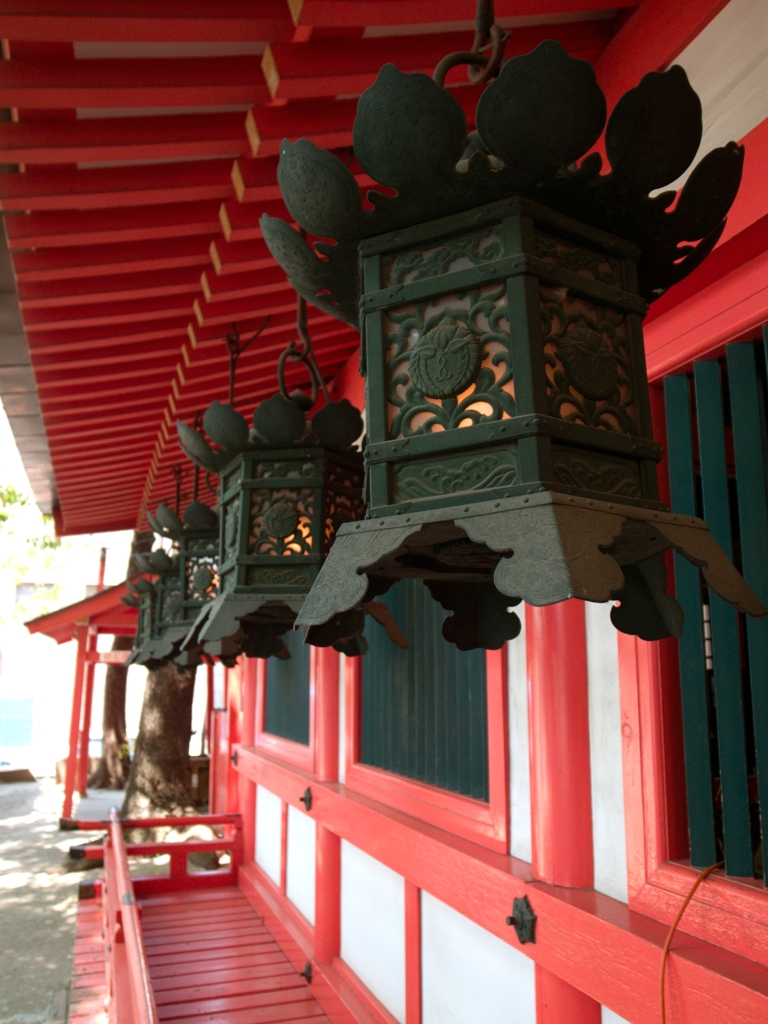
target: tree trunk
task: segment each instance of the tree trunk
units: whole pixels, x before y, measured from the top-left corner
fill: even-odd
[[[126,726],[125,702],[126,698],[127,667],[123,664],[109,664],[106,671],[102,725],[102,753],[98,765],[88,779],[87,787],[114,790],[124,790],[128,777],[131,763]],[[112,650],[126,651],[132,649],[134,637],[114,636]]]
[[[126,696],[127,668],[123,665],[109,665],[106,672],[102,724],[102,753],[98,765],[87,781],[87,787],[114,790],[123,790],[126,784],[130,768],[130,755],[126,726],[125,704]],[[134,561],[135,553],[151,551],[154,541],[154,534],[150,531],[135,531],[132,540],[130,557],[125,576],[130,578],[140,572]],[[134,637],[114,636],[112,650],[130,650],[134,642]]]
[[[182,668],[170,662],[148,673],[138,737],[121,816],[134,818],[190,814],[194,812],[191,796],[191,777],[189,755],[195,673],[195,668]]]

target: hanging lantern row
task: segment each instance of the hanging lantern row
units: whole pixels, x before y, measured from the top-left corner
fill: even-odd
[[[463,61],[489,70],[481,53],[450,55],[431,77],[386,65],[359,101],[353,129],[354,153],[365,172],[396,196],[371,189],[365,209],[355,178],[339,158],[305,140],[282,142],[278,178],[285,204],[302,231],[264,214],[263,237],[299,294],[325,312],[360,328],[366,389],[366,519],[342,524],[328,558],[302,575],[302,588],[320,571],[298,617],[313,644],[345,637],[361,622],[362,606],[403,578],[420,578],[449,615],[443,635],[461,648],[497,648],[521,628],[512,607],[521,600],[540,607],[570,598],[621,602],[610,614],[617,629],[648,639],[682,635],[684,613],[667,591],[663,552],[672,547],[701,569],[708,586],[741,611],[763,617],[765,610],[700,520],[670,513],[659,500],[655,470],[663,451],[653,440],[641,325],[649,303],[697,267],[715,246],[740,183],[744,149],[732,142],[704,156],[681,190],[650,195],[687,171],[702,141],[701,104],[681,67],[647,75],[618,101],[604,131],[611,172],[601,175],[601,156],[590,152],[606,126],[606,102],[590,64],[570,57],[552,40],[501,65],[502,39],[497,29],[492,40],[498,74],[481,94],[471,135],[461,106],[443,84],[447,67]],[[277,460],[249,453],[228,464],[222,475],[222,520],[231,521],[222,572],[242,568],[246,533],[261,552],[298,536],[295,531],[279,542],[265,522]],[[292,492],[279,534],[298,521],[297,492]],[[260,437],[267,425],[266,404],[255,424]],[[334,242],[307,243],[304,232]],[[240,498],[252,487],[264,498]],[[287,399],[275,398],[275,414]]]
[[[203,608],[182,646],[185,651],[202,649],[209,656],[232,660],[242,653],[250,657],[290,657],[281,636],[294,625],[295,618],[327,557],[340,525],[364,517],[362,456],[354,446],[364,429],[360,413],[346,400],[332,401],[319,374],[306,327],[306,304],[300,299],[298,319],[299,342],[291,342],[278,363],[279,391],[255,409],[251,426],[233,406],[234,365],[243,349],[235,329],[228,340],[230,355],[230,404],[213,402],[202,419],[206,436],[178,420],[177,425],[181,448],[196,465],[219,478],[218,505],[220,523],[217,589],[213,600]],[[347,632],[334,631],[333,644],[348,654],[364,654],[363,612]],[[311,378],[310,394],[298,389],[288,394],[284,372],[288,362],[303,363]],[[386,609],[374,602],[365,611],[388,621]],[[321,389],[327,402],[309,419],[306,414],[315,406]]]
[[[133,583],[129,581],[126,602],[139,609],[136,639],[129,661],[154,669],[171,660],[181,665],[198,665],[201,651],[193,648],[182,650],[182,644],[202,609],[216,593],[219,525],[217,513],[196,499],[185,510],[183,520],[169,507],[161,503],[154,514],[148,513],[149,524],[158,537],[171,542],[171,555],[161,547],[146,554],[135,554],[134,559],[139,569],[154,579],[141,576]]]

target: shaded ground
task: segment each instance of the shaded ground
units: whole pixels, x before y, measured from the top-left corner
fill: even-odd
[[[61,865],[70,845],[92,838],[89,833],[58,832],[63,787],[55,785],[51,778],[36,782],[0,785],[0,1024],[41,1024],[48,1021],[64,1024],[74,936],[78,882],[96,872],[70,871]]]

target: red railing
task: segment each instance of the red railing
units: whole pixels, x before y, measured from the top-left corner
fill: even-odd
[[[78,855],[90,859],[103,858],[102,908],[104,933],[104,949],[109,1016],[111,1024],[159,1024],[142,934],[140,905],[136,898],[154,893],[234,884],[242,857],[242,821],[239,815],[208,815],[146,819],[121,819],[114,810],[108,822],[90,821],[71,822],[69,827],[89,831],[107,829],[105,842],[76,848]],[[195,825],[223,826],[228,834],[210,840],[134,843],[126,843],[123,830],[159,827],[184,828]],[[168,876],[131,877],[128,856],[153,856],[159,854],[170,854],[170,870]],[[190,854],[229,851],[231,863],[227,869],[189,872],[187,859]]]

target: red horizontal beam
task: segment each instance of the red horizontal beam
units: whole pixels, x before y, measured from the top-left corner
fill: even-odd
[[[209,240],[206,236],[186,239],[80,247],[63,247],[35,252],[17,252],[12,255],[18,281],[43,281],[66,277],[83,277],[102,274],[115,274],[186,267],[198,267],[202,269],[210,265]]]
[[[0,37],[50,42],[78,40],[87,41],[216,41],[290,39],[294,35],[285,0],[220,0],[215,4],[202,0],[165,0],[159,5],[153,0],[74,0],[66,5],[66,11],[57,0],[9,0],[0,14]]]
[[[170,58],[53,60],[9,60],[0,62],[0,105],[8,107],[57,109],[118,107],[211,106],[231,104],[259,104],[270,98],[257,55]]]
[[[182,237],[205,234],[214,235],[220,231],[219,203],[211,200],[192,203],[164,204],[158,207],[121,208],[101,212],[97,217],[91,211],[39,212],[5,218],[9,248],[46,248],[73,245],[107,244]]]
[[[474,0],[287,0],[295,25],[322,28],[347,28],[351,26],[421,25],[459,21],[469,22],[468,30],[473,29],[476,6]],[[585,9],[610,11],[629,6],[637,6],[635,0],[565,0],[495,0],[495,15],[497,19],[526,16],[582,13]],[[464,49],[470,49],[471,37]]]
[[[186,162],[183,167],[176,163],[145,166],[106,168],[30,167],[22,174],[0,174],[0,208],[4,210],[20,210],[95,209],[118,206],[155,205],[170,202],[185,202],[226,199],[231,196],[233,186],[230,178],[231,164],[226,158]]]
[[[259,295],[253,295],[222,302],[208,302],[203,299],[196,299],[194,305],[196,325],[199,329],[216,323],[225,325],[244,316],[265,315],[272,310],[288,306],[296,311],[296,295],[283,271],[282,280],[267,288]]]
[[[236,155],[246,151],[247,144],[243,130],[244,115],[239,112],[222,112],[214,114],[194,114],[162,116],[9,122],[0,124],[0,161],[11,163],[43,164],[197,157],[220,155]]]
[[[351,44],[346,40],[325,40],[302,43],[272,43],[264,53],[262,68],[272,97],[287,99],[311,99],[361,93],[373,83],[382,65],[392,62],[403,72],[419,71],[430,74],[445,54],[469,48],[471,42],[466,31],[361,39]],[[572,55],[603,50],[613,34],[614,24],[612,18],[536,26],[519,27],[514,30],[505,50],[506,57],[528,53],[546,39],[556,39]],[[466,67],[460,66],[449,73],[448,84],[467,84]]]
[[[79,306],[89,303],[127,302],[166,296],[172,303],[174,296],[187,295],[191,304],[200,291],[200,269],[193,266],[161,271],[130,273],[93,278],[69,278],[38,281],[18,281],[18,293],[22,311],[52,307]]]
[[[224,276],[231,274],[257,271],[273,267],[276,263],[263,239],[244,242],[229,242],[219,237],[210,242],[210,256],[217,274]]]
[[[192,304],[188,293],[175,296],[161,296],[139,300],[103,303],[86,302],[80,305],[48,306],[41,308],[24,310],[24,324],[27,331],[35,337],[29,340],[33,346],[44,342],[44,335],[51,331],[74,329],[96,329],[108,326],[119,328],[121,324],[131,327],[137,323],[166,320],[170,318],[187,318]]]
[[[263,237],[260,225],[260,217],[265,213],[271,216],[280,217],[292,223],[294,222],[282,200],[261,203],[257,207],[250,203],[226,202],[222,203],[219,208],[219,223],[226,241],[240,241],[257,240]]]

